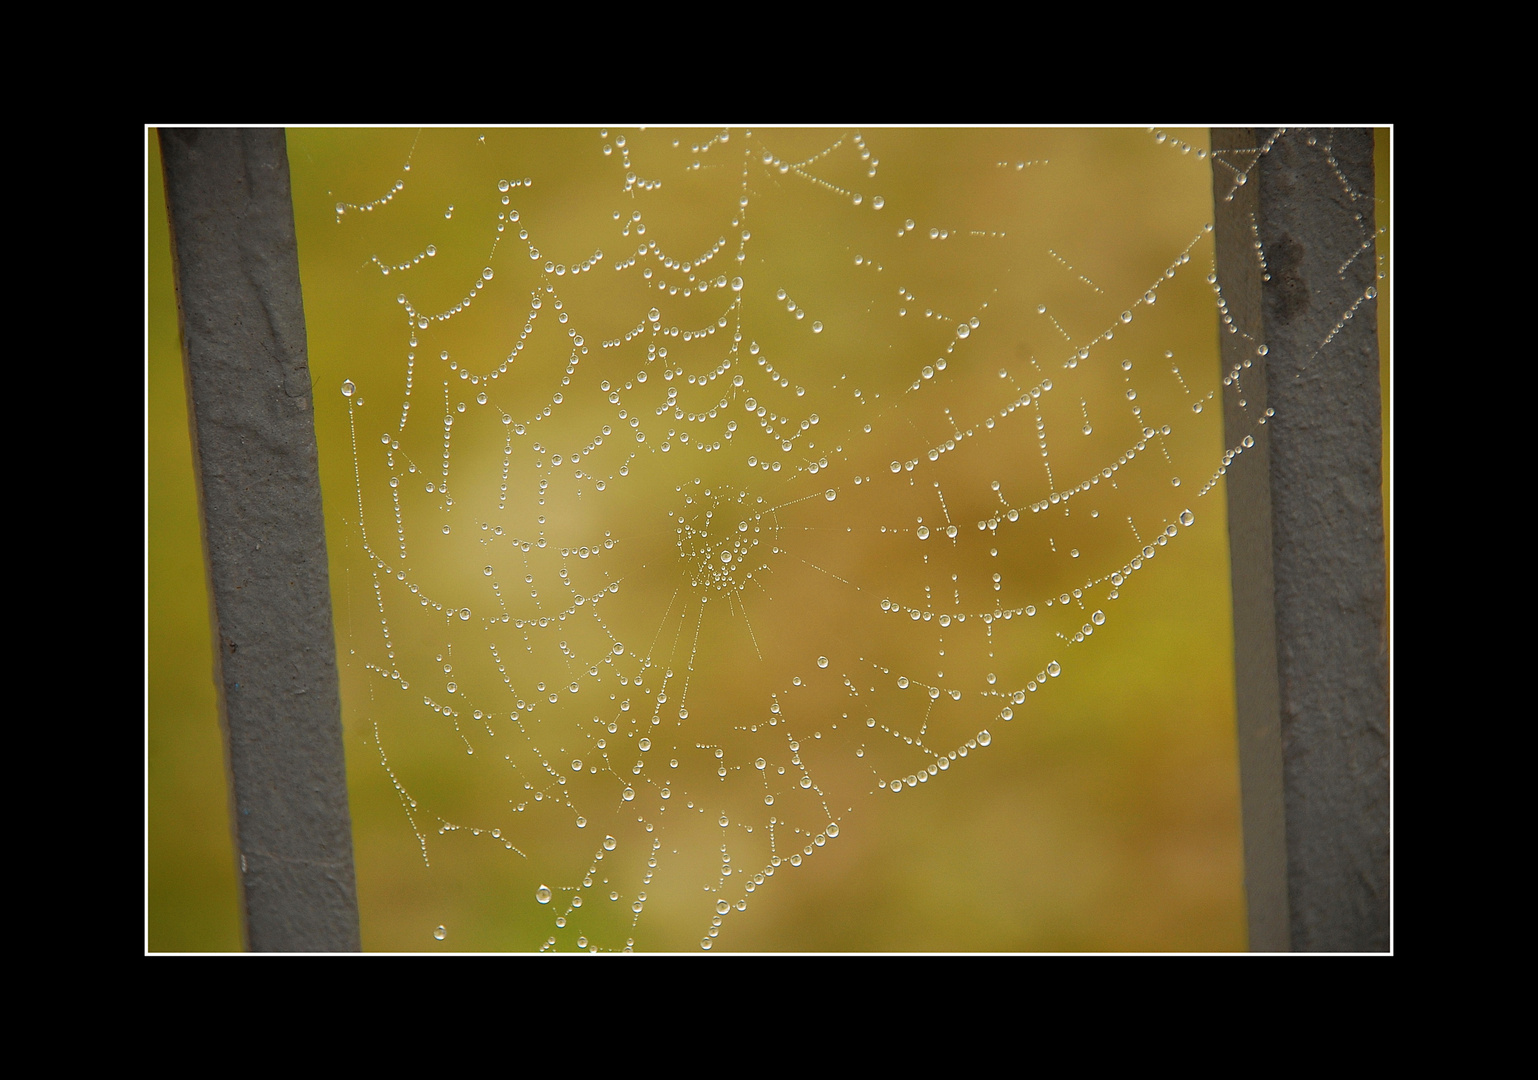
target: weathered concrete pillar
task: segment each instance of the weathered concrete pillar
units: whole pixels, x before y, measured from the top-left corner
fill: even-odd
[[[161,142],[215,647],[215,674],[230,783],[231,812],[241,873],[245,938],[252,951],[357,951],[360,945],[330,591],[285,136],[283,130],[161,129]]]
[[[1228,471],[1240,757],[1251,948],[1262,951],[1377,951],[1389,948],[1389,831],[1387,597],[1382,494],[1373,137],[1371,129],[1213,129],[1212,136],[1218,279],[1224,303],[1220,316],[1225,389],[1225,431],[1231,449],[1249,435],[1255,442]]]

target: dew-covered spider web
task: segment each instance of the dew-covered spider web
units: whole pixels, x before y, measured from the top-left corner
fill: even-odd
[[[1073,947],[1077,931],[1012,933],[1011,897],[1110,857],[1076,826],[1037,836],[1032,784],[1062,785],[1036,763],[1090,731],[1081,762],[1133,731],[1130,757],[1197,792],[1206,840],[1152,836],[1149,851],[1180,848],[1162,874],[1210,879],[1204,910],[1220,929],[1186,947],[1242,947],[1222,471],[1244,447],[1223,443],[1210,161],[1203,131],[844,130],[404,130],[290,133],[331,542],[366,942],[377,948],[624,950]],[[1058,906],[1113,911],[1121,877],[1092,868]],[[884,937],[855,930],[905,902],[979,934],[931,935],[905,907]],[[1207,733],[1161,752],[1159,729]],[[1099,790],[1088,812],[1113,814],[1118,795]]]

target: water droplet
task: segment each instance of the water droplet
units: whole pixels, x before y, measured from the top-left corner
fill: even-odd
[[[433,932],[433,937],[438,940],[444,940],[446,936],[446,926],[439,925]]]
[[[616,839],[611,835],[606,835],[602,843],[604,850],[609,851],[615,850],[617,843]]]
[[[634,789],[630,787],[626,787],[622,793],[622,799],[627,802],[633,800],[635,796],[635,792]]]
[[[548,904],[552,898],[552,891],[545,885],[541,884],[536,891],[535,897],[538,903],[542,904]]]
[[[826,656],[819,656],[817,662],[818,668],[826,668],[829,662]]]
[[[729,817],[723,812],[719,818],[719,825],[724,828],[729,825]]]
[[[823,329],[823,323],[819,320],[813,322],[812,329],[814,333],[821,333]]]
[[[909,679],[905,676],[900,676],[897,681],[898,688],[906,689],[910,684]]]
[[[1179,518],[1181,525],[1189,526],[1194,523],[1194,514],[1188,509],[1181,511]]]
[[[1091,621],[1096,625],[1103,625],[1105,621],[1105,616],[1103,610],[1096,610],[1091,617]]]
[[[991,734],[986,730],[982,730],[977,737],[977,743],[981,746],[988,746],[991,742]]]
[[[964,323],[957,327],[956,336],[960,339],[965,339],[970,335],[971,329],[969,325]]]
[[[578,816],[576,820],[576,824],[579,829],[586,827],[587,819],[582,816]]]
[[[1060,674],[1061,670],[1060,664],[1054,660],[1049,663],[1046,670],[1049,676],[1056,677]]]
[[[930,534],[930,531],[927,526],[920,525],[917,531],[918,538],[922,540],[927,539]]]
[[[884,207],[884,198],[879,195],[872,198],[872,205],[875,209],[879,210]]]
[[[349,397],[353,396],[356,388],[354,383],[350,379],[344,381],[341,387],[342,396]]]
[[[835,823],[830,823],[825,831],[827,836],[831,838],[836,838],[839,834],[839,826]]]
[[[890,469],[892,473],[896,474],[901,472],[902,467],[900,462],[896,461],[892,461],[890,464]]]
[[[743,279],[739,276],[731,279],[730,286],[733,291],[741,291],[744,285]]]
[[[832,489],[827,489],[825,492],[825,497],[827,501],[835,501],[837,496],[836,490]]]
[[[648,320],[654,323],[658,322],[660,319],[660,311],[654,307],[648,311]]]

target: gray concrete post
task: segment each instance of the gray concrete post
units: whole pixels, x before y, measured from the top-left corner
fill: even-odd
[[[251,951],[358,951],[360,941],[328,570],[286,144],[283,130],[161,129],[160,134],[215,648],[215,672],[242,889],[244,938]]]
[[[1371,129],[1212,129],[1222,364],[1225,377],[1225,431],[1231,449],[1248,434],[1255,442],[1228,471],[1241,784],[1251,948],[1258,951],[1381,951],[1389,948],[1389,830],[1387,596],[1382,495],[1373,146]]]

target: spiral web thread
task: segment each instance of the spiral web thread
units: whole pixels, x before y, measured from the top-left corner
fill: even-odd
[[[296,187],[325,458],[345,457],[349,491],[327,490],[344,521],[344,692],[354,773],[363,746],[393,790],[422,866],[467,851],[509,930],[498,947],[605,950],[725,947],[735,923],[837,849],[862,816],[960,780],[1050,698],[1072,694],[1082,656],[1113,632],[1121,603],[1151,575],[1175,572],[1192,533],[1224,529],[1219,479],[1251,441],[1223,446],[1220,391],[1245,371],[1220,372],[1213,329],[1226,313],[1211,254],[1211,169],[1242,175],[1264,149],[1211,161],[1200,138],[1157,131],[900,131],[850,128],[807,131],[380,131],[295,154],[296,180],[325,186],[327,202]]]

